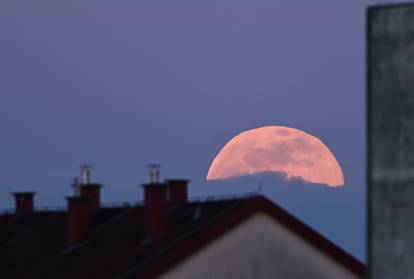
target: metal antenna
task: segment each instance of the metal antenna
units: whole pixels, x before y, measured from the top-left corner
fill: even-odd
[[[160,169],[161,165],[160,164],[156,164],[152,163],[153,164],[148,164],[150,179],[150,183],[159,183],[160,181]]]
[[[82,164],[80,167],[81,172],[80,175],[81,183],[82,185],[86,185],[90,183],[91,170],[92,166],[93,165],[86,164]]]
[[[80,190],[80,185],[79,178],[75,177],[72,180],[71,186],[72,186],[74,191],[74,195],[75,197],[79,197],[81,195]]]

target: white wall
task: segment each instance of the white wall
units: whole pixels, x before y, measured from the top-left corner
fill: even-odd
[[[317,279],[332,278],[338,279],[357,278],[347,270],[343,268],[319,251],[289,231],[271,218],[264,214],[256,214],[235,228],[196,253],[191,257],[167,272],[161,277],[170,279],[199,278],[225,279],[232,278],[243,279],[266,278],[313,278]]]

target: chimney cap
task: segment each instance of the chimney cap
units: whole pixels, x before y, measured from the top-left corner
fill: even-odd
[[[91,188],[93,187],[100,188],[104,186],[100,183],[87,183],[89,184],[84,184],[80,186],[82,187],[86,187]]]
[[[90,164],[80,164],[80,168],[83,169],[89,169],[90,170],[93,166]]]
[[[145,188],[148,187],[153,187],[162,188],[167,186],[167,184],[162,182],[156,182],[158,183],[151,182],[149,183],[145,183],[140,185]]]
[[[188,183],[192,180],[188,179],[182,179],[178,178],[174,178],[172,179],[167,179],[166,182],[169,183]]]
[[[36,194],[36,192],[31,192],[28,191],[24,192],[13,192],[11,193],[15,196],[32,196]]]
[[[89,202],[87,198],[78,196],[70,196],[65,198],[70,202],[74,202],[87,203]]]

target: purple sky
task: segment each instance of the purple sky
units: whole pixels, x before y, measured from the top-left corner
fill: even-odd
[[[359,257],[364,258],[365,146],[365,11],[368,1],[309,1],[231,0],[209,1],[187,0],[165,1],[110,1],[98,0],[68,1],[41,0],[37,1],[0,1],[0,117],[1,136],[0,155],[0,208],[13,207],[10,191],[23,190],[38,190],[37,205],[64,205],[64,196],[70,193],[69,181],[77,174],[80,162],[94,164],[93,180],[105,183],[103,198],[105,202],[140,199],[141,195],[138,185],[148,179],[146,163],[162,162],[162,177],[184,177],[192,179],[194,187],[191,191],[192,196],[245,191],[250,188],[209,187],[203,180],[215,155],[226,142],[241,131],[267,125],[283,125],[300,129],[318,137],[330,148],[343,168],[349,197],[343,210],[350,209],[348,238],[338,242]],[[335,227],[330,226],[325,232],[335,238]],[[324,231],[325,222],[313,224]],[[267,195],[277,200],[270,189]],[[305,198],[303,203],[315,203]]]

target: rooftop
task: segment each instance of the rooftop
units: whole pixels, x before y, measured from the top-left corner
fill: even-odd
[[[79,246],[69,250],[66,245],[66,212],[61,210],[43,211],[35,211],[31,214],[25,215],[8,214],[0,215],[0,256],[2,260],[0,274],[2,278],[128,278],[140,275],[144,278],[152,277],[163,272],[213,239],[228,230],[259,210],[264,211],[275,217],[293,232],[298,234],[336,260],[345,267],[358,274],[364,274],[364,265],[267,199],[261,196],[249,194],[244,196],[224,198],[214,198],[199,200],[191,200],[180,205],[168,208],[169,220],[167,229],[156,238],[147,239],[144,234],[143,221],[144,206],[140,203],[136,204],[114,205],[110,207],[104,207],[94,212],[90,238]]]

